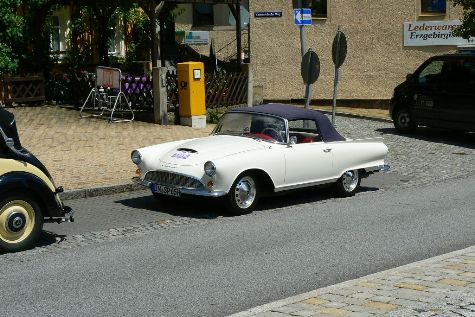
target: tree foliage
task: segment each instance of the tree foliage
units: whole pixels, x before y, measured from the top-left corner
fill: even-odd
[[[69,5],[71,9],[66,57],[62,60],[76,68],[83,65],[92,64],[111,65],[114,61],[109,60],[109,41],[115,35],[117,24],[117,17],[121,18],[123,30],[127,43],[125,60],[130,63],[134,60],[149,60],[152,42],[151,35],[154,31],[151,21],[154,9],[161,0],[23,0],[0,0],[0,76],[7,73],[48,72],[56,59],[51,53],[51,17],[53,10],[63,5]],[[174,34],[174,27],[168,27],[175,16],[180,13],[176,10],[176,5],[166,3],[157,19],[168,24],[167,29]],[[98,56],[98,60],[93,60],[91,56]]]
[[[463,8],[463,14],[462,25],[455,30],[454,34],[463,38],[467,39],[471,37],[475,37],[475,0],[451,0],[454,6],[459,6]]]
[[[50,24],[48,20],[54,6],[55,0],[0,0],[0,74],[15,72],[35,72],[40,71],[49,65],[52,61],[49,55],[49,32]]]

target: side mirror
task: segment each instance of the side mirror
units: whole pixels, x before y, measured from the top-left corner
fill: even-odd
[[[415,78],[414,74],[410,74],[412,73],[406,75],[406,81],[409,83],[415,83]]]

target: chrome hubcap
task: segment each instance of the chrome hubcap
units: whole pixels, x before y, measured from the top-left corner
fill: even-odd
[[[343,174],[342,179],[342,184],[346,192],[352,192],[357,187],[359,178],[359,175],[357,170],[351,170],[353,171],[348,171]]]
[[[237,184],[234,192],[234,196],[237,206],[243,209],[250,207],[254,201],[256,197],[256,186],[254,181],[250,176],[246,176],[239,180]]]

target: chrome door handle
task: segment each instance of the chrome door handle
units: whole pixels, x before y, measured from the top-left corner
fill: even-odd
[[[324,149],[323,152],[327,153],[331,152],[332,149],[330,148],[328,149]]]

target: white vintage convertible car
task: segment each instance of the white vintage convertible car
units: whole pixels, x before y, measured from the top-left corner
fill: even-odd
[[[374,172],[386,170],[390,167],[383,162],[389,150],[381,138],[351,140],[347,140],[338,133],[325,115],[317,111],[281,104],[267,104],[259,106],[233,109],[224,114],[210,136],[159,144],[134,150],[131,155],[132,160],[138,167],[136,181],[150,188],[155,197],[195,195],[213,197],[223,197],[229,211],[235,214],[252,212],[261,196],[292,189],[334,182],[335,191],[341,196],[352,196],[359,188],[361,179]]]

